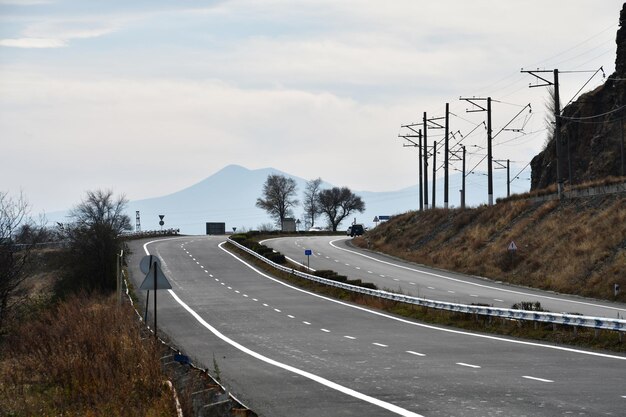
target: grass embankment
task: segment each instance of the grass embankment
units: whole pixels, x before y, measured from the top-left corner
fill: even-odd
[[[228,248],[260,269],[265,271],[278,278],[304,289],[323,295],[386,312],[403,317],[409,318],[432,324],[454,327],[460,329],[535,340],[549,343],[564,344],[586,348],[601,349],[618,352],[626,352],[626,344],[620,342],[618,333],[611,331],[597,331],[593,329],[545,324],[498,318],[492,318],[476,315],[438,310],[382,299],[348,291],[301,278],[289,273],[280,271],[274,268],[229,243]]]
[[[436,209],[420,212],[411,212],[394,217],[353,241],[355,245],[386,253],[413,262],[449,270],[486,277],[520,285],[609,300],[626,301],[626,195],[611,195],[602,197],[584,198],[533,204],[527,201],[515,201],[503,202],[491,207],[485,206],[469,209]],[[507,249],[512,240],[518,249],[513,255]],[[613,286],[618,283],[622,290],[615,298]]]
[[[172,393],[163,382],[168,378],[162,374],[160,362],[162,347],[151,337],[142,336],[141,326],[130,305],[118,306],[114,297],[98,295],[74,295],[60,302],[52,291],[57,276],[62,270],[50,270],[50,266],[57,263],[55,251],[48,251],[38,257],[48,260],[40,265],[40,271],[29,278],[24,289],[28,299],[10,320],[0,341],[0,414],[10,416],[176,416],[176,411]]]

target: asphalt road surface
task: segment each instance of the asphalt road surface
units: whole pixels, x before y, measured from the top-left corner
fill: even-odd
[[[331,269],[352,279],[358,278],[366,282],[375,283],[379,288],[403,293],[439,301],[445,301],[466,304],[487,304],[495,307],[510,308],[516,303],[523,301],[539,301],[545,310],[560,313],[578,313],[589,316],[615,318],[626,318],[626,304],[615,303],[560,294],[505,284],[478,277],[429,268],[348,245],[351,239],[338,236],[310,236],[270,239],[262,242],[293,260],[304,265],[309,264],[312,269]],[[310,249],[313,253],[308,260],[304,253],[305,249]]]
[[[158,291],[158,331],[165,334],[199,366],[214,370],[216,363],[222,383],[239,399],[262,416],[529,416],[602,415],[623,416],[626,408],[626,356],[579,350],[472,333],[418,323],[319,296],[293,287],[262,273],[225,251],[222,244],[225,238],[202,236],[131,242],[132,255],[129,264],[131,278],[137,287],[144,279],[138,267],[140,258],[148,252],[159,257],[173,289]],[[147,323],[152,323],[152,299]]]

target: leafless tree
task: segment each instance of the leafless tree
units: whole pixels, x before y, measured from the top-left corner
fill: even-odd
[[[554,136],[556,124],[555,113],[557,107],[555,90],[553,86],[549,86],[548,89],[548,97],[545,102],[546,110],[544,120],[546,127],[546,131],[547,135],[544,144],[544,150],[548,147],[552,140]]]
[[[306,187],[304,193],[303,204],[303,208],[305,216],[305,224],[307,228],[315,226],[315,220],[320,213],[321,215],[321,210],[319,205],[318,196],[322,182],[322,178],[317,178],[307,182]]]
[[[339,188],[335,187],[320,191],[318,198],[321,212],[326,216],[333,231],[337,231],[339,224],[348,216],[355,211],[362,212],[365,210],[365,205],[361,198],[353,193],[349,188],[345,187]]]
[[[111,190],[88,191],[86,198],[69,212],[72,221],[67,227],[66,232],[69,243],[69,255],[71,271],[69,275],[72,287],[106,292],[116,289],[116,257],[123,247],[122,233],[131,229],[130,218],[124,212],[127,202],[124,196],[114,197]]]
[[[266,211],[275,221],[277,225],[282,228],[283,220],[292,214],[292,207],[296,206],[299,202],[295,197],[297,189],[295,180],[278,174],[269,174],[263,187],[263,194],[262,198],[258,198],[256,202],[256,206]]]
[[[31,259],[31,253],[39,234],[34,232],[29,235],[22,234],[22,238],[17,241],[18,234],[26,228],[32,231],[35,227],[29,215],[29,206],[22,193],[16,197],[12,197],[6,192],[0,191],[0,329],[12,306],[12,299],[22,283],[27,276],[26,271]]]

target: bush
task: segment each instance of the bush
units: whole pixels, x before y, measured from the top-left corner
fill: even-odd
[[[283,264],[286,263],[286,259],[284,255],[280,253],[272,253],[265,257],[267,258],[271,261],[279,264]]]

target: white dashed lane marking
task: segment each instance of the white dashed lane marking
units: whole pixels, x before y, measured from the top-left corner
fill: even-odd
[[[522,376],[523,378],[536,381],[550,383],[554,382],[555,381],[551,380],[540,378],[529,376]]]
[[[323,329],[319,329],[322,331],[328,333],[330,333],[330,330],[322,328]]]
[[[356,338],[352,336],[345,335],[344,338],[351,339],[351,340],[355,340]]]
[[[381,347],[387,347],[389,346],[384,344],[375,342],[371,344]]]
[[[475,365],[459,362],[455,364],[457,364],[458,365],[475,369],[480,369],[481,367],[482,366]]]
[[[420,356],[421,357],[426,356],[425,354],[413,351],[405,351],[408,353],[416,356]]]

